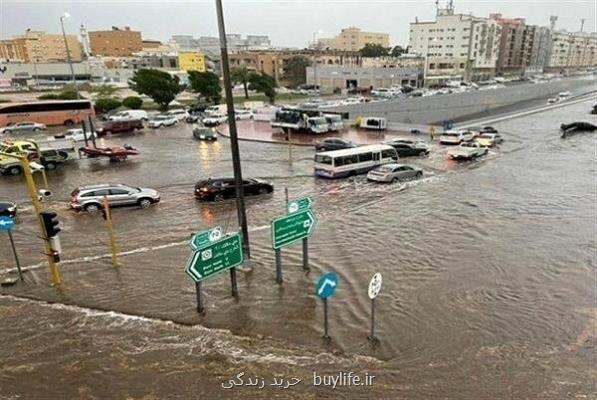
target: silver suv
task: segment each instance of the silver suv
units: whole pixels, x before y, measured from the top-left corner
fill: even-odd
[[[103,207],[104,196],[107,196],[110,207],[123,206],[131,206],[135,205],[144,208],[160,201],[160,195],[156,190],[148,188],[142,188],[130,186],[122,184],[102,184],[98,185],[85,186],[75,189],[71,194],[70,207],[76,210],[84,210],[90,212],[95,212]]]

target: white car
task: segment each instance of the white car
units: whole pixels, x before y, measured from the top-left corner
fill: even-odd
[[[469,131],[465,130],[449,130],[445,132],[440,136],[440,144],[459,144],[473,140],[473,133]]]
[[[254,118],[253,113],[251,110],[245,109],[235,109],[235,118],[237,121],[240,120],[245,120],[252,119]]]
[[[125,110],[109,116],[107,120],[113,121],[117,121],[133,119],[137,119],[145,121],[149,120],[148,119],[148,113],[144,110]]]
[[[558,97],[561,99],[565,99],[569,97],[570,97],[571,93],[568,91],[564,91],[566,92],[562,92],[558,93]]]
[[[97,138],[97,134],[94,132],[85,132],[80,128],[76,128],[74,129],[70,129],[61,134],[48,138],[51,141],[59,139],[69,139],[77,142],[80,141],[84,141],[86,135],[88,140],[92,139],[93,137]]]
[[[150,128],[154,128],[167,127],[176,125],[179,121],[176,117],[170,115],[164,114],[160,115],[158,115],[149,121],[148,125]]]
[[[208,126],[210,127],[219,125],[227,122],[227,115],[223,115],[219,114],[221,115],[210,115],[206,117],[202,120],[203,125]]]
[[[1,128],[0,129],[0,134],[22,133],[25,132],[37,132],[42,130],[46,130],[46,125],[40,123],[25,121],[24,122],[20,122]]]
[[[182,121],[186,119],[189,115],[187,111],[183,109],[175,109],[167,112],[164,114],[175,118],[179,121]]]
[[[476,142],[470,142],[466,143],[461,143],[458,147],[450,149],[448,152],[448,157],[455,160],[462,159],[468,160],[487,154],[488,151],[486,147],[483,146]]]
[[[476,142],[485,147],[491,147],[503,142],[503,140],[502,136],[497,133],[484,133],[474,139]]]

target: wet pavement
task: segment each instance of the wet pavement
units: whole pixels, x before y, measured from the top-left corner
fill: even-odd
[[[24,205],[14,232],[22,263],[30,267],[24,284],[0,289],[0,358],[0,398],[264,398],[343,398],[466,399],[497,398],[560,399],[597,397],[595,358],[595,198],[595,135],[588,133],[560,140],[559,123],[588,119],[592,100],[543,113],[495,124],[507,141],[478,161],[457,163],[446,159],[446,147],[433,143],[430,157],[402,160],[424,168],[423,180],[395,185],[369,184],[363,175],[333,182],[312,177],[313,148],[298,145],[289,164],[287,146],[241,141],[244,176],[265,177],[277,187],[273,195],[247,199],[253,270],[238,271],[240,300],[231,298],[227,273],[215,277],[204,284],[206,315],[196,314],[194,286],[182,270],[189,254],[188,241],[191,232],[218,224],[236,230],[234,202],[199,203],[192,197],[193,184],[201,178],[231,175],[230,147],[226,137],[215,143],[195,142],[188,125],[102,139],[108,144],[133,144],[142,154],[123,163],[84,159],[48,174],[54,197],[49,207],[57,211],[63,226],[62,289],[50,287],[31,208]],[[72,212],[65,207],[71,190],[84,183],[121,182],[159,189],[163,202],[149,209],[115,209],[114,218],[122,267],[111,267],[104,221],[99,216]],[[284,285],[276,286],[269,223],[285,209],[284,187],[292,197],[311,195],[318,224],[310,241],[311,274],[302,273],[300,244],[283,250]],[[330,301],[330,344],[321,340],[323,309],[314,294],[314,281],[325,271],[336,271],[341,279],[337,293]],[[374,386],[330,389],[311,385],[312,373],[352,371],[377,375]],[[227,390],[221,386],[242,371],[264,378],[299,376],[301,383],[285,390],[242,386]],[[368,342],[369,317],[368,282],[375,271],[383,273],[384,283],[376,305],[378,346]],[[26,201],[25,187],[19,177],[2,177],[0,197]],[[14,267],[6,239],[0,242],[0,272]]]

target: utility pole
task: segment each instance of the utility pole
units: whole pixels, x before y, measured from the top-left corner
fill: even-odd
[[[220,40],[222,68],[225,92],[232,156],[236,194],[236,203],[237,207],[238,223],[241,228],[243,243],[243,250],[246,257],[250,259],[249,237],[244,199],[244,195],[242,183],[242,177],[241,164],[235,115],[229,64],[224,20],[222,4],[221,0],[216,0],[216,5]],[[231,268],[231,277],[234,281],[235,268]]]
[[[64,19],[69,18],[71,14],[65,13],[59,17],[60,19],[62,31],[65,47],[67,59],[70,69],[72,79],[76,93],[77,99],[80,99],[80,96],[76,80],[69,48],[66,36],[64,25]]]

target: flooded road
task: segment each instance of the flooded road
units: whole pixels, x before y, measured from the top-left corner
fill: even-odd
[[[369,184],[363,176],[330,182],[312,177],[312,147],[294,147],[292,166],[285,146],[241,141],[244,176],[267,178],[276,186],[275,194],[247,200],[253,269],[239,271],[239,301],[232,299],[227,273],[204,282],[206,315],[196,314],[194,286],[182,269],[189,255],[188,240],[191,233],[217,224],[236,230],[235,203],[203,204],[193,199],[193,183],[202,178],[232,175],[229,140],[222,138],[216,143],[196,142],[187,125],[105,140],[115,144],[132,143],[142,154],[124,163],[85,159],[48,174],[54,197],[50,207],[59,213],[62,224],[63,288],[50,288],[32,211],[25,206],[14,234],[23,264],[30,266],[25,284],[0,289],[0,357],[0,398],[86,398],[381,398],[430,399],[528,398],[533,399],[596,398],[595,222],[595,135],[587,133],[560,140],[559,123],[589,119],[590,101],[496,124],[507,141],[479,161],[458,163],[446,160],[447,148],[434,143],[430,157],[402,160],[424,169],[423,180],[395,185]],[[149,209],[115,209],[114,218],[122,268],[111,267],[106,229],[101,216],[70,212],[65,206],[71,191],[81,184],[119,182],[156,188],[162,193],[162,203]],[[301,272],[301,245],[282,250],[284,286],[276,285],[269,222],[285,210],[284,187],[292,197],[311,196],[318,224],[310,241],[311,274]],[[369,387],[331,389],[312,385],[312,373],[355,371],[377,375],[375,384]],[[323,307],[314,294],[314,281],[326,271],[335,271],[341,280],[336,294],[330,301],[330,345],[321,340]],[[300,377],[301,383],[289,389],[239,387],[227,391],[220,385],[241,372],[271,379],[275,376]],[[375,272],[383,273],[383,286],[376,305],[378,346],[372,346],[366,338],[369,327],[368,281]],[[2,177],[0,197],[26,201],[25,187],[19,178]],[[7,240],[0,240],[0,272],[14,267]]]

